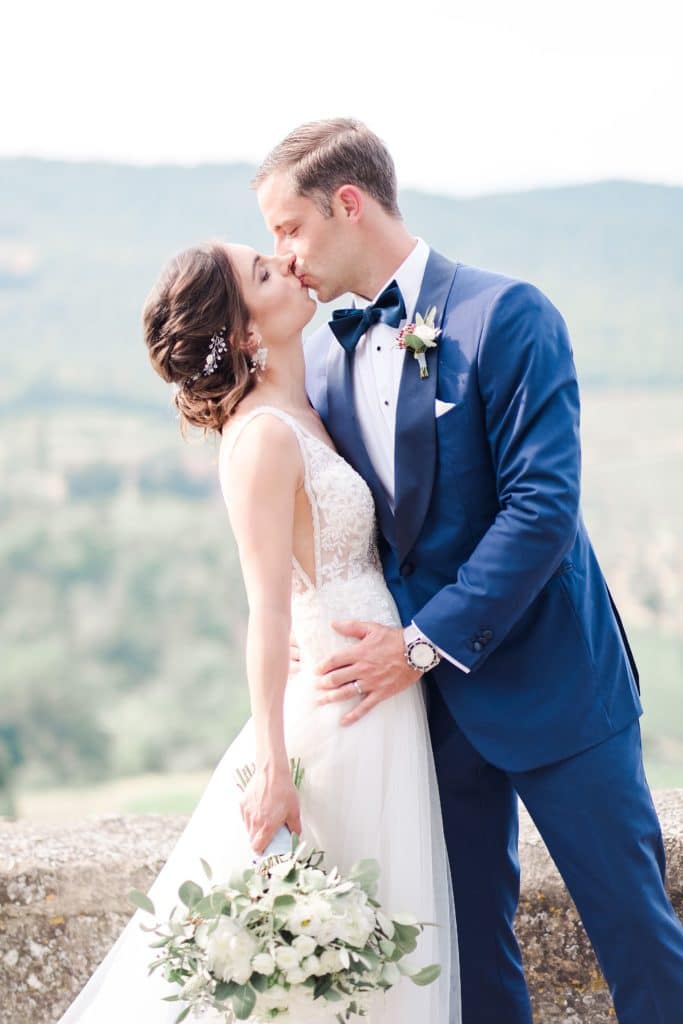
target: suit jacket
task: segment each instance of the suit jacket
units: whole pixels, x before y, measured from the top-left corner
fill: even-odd
[[[405,625],[413,619],[427,637],[471,671],[467,674],[444,659],[431,674],[461,730],[487,760],[508,771],[521,771],[558,761],[602,741],[641,714],[636,663],[580,514],[579,393],[570,339],[562,315],[538,289],[527,283],[451,261],[431,249],[417,305],[422,313],[435,304],[441,333],[436,347],[427,351],[428,378],[420,379],[416,360],[406,351],[397,406],[395,461],[396,498],[394,515],[364,447],[354,412],[350,359],[326,324],[305,343],[307,393],[340,452],[368,482],[375,496],[384,574]],[[454,405],[437,419],[435,398]]]

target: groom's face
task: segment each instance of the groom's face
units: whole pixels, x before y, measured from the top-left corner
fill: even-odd
[[[276,256],[296,256],[295,273],[306,287],[315,291],[320,302],[331,302],[349,290],[349,270],[354,261],[353,252],[357,239],[343,216],[341,205],[333,200],[332,216],[326,216],[311,198],[298,195],[287,174],[277,173],[268,178],[257,190],[257,199],[267,227],[273,236]]]

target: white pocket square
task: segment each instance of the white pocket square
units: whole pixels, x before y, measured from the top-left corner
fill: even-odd
[[[454,407],[456,403],[445,402],[437,398],[435,401],[435,415],[437,418],[441,416],[448,411]]]

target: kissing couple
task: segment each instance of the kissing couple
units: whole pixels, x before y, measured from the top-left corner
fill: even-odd
[[[530,1024],[533,1012],[513,923],[519,895],[518,797],[525,803],[578,909],[609,987],[619,1024],[680,1024],[683,1002],[683,929],[665,893],[664,843],[641,761],[639,674],[621,621],[584,525],[580,508],[579,392],[570,339],[562,315],[534,285],[448,259],[412,233],[400,215],[394,162],[382,141],[358,120],[338,119],[305,124],[291,132],[264,160],[252,184],[274,247],[269,255],[239,244],[216,242],[183,251],[167,265],[144,306],[144,335],[152,366],[172,388],[181,423],[220,434],[219,479],[239,553],[249,610],[245,657],[252,714],[223,756],[169,858],[148,892],[157,906],[170,907],[180,881],[197,874],[200,855],[226,877],[266,847],[283,824],[304,838],[343,872],[361,857],[380,862],[379,899],[391,908],[409,907],[434,925],[420,937],[420,958],[441,964],[441,976],[426,988],[400,983],[372,1004],[368,1024]],[[175,1019],[177,1004],[160,1002],[137,912],[62,1019],[62,1024],[119,1024],[123,1019],[165,1024]],[[350,292],[354,301],[304,341],[303,333],[317,309],[312,293],[330,303]],[[234,770],[249,761],[256,769],[243,795],[234,786]],[[305,765],[305,783],[297,789],[289,768],[293,756]]]

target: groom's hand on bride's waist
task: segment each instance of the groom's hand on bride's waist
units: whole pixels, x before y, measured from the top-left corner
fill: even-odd
[[[406,689],[421,678],[422,673],[411,667],[406,661],[404,633],[402,627],[391,627],[372,622],[351,620],[332,624],[336,631],[345,636],[357,638],[358,642],[342,649],[325,659],[316,666],[316,687],[319,691],[318,704],[355,699],[358,704],[340,720],[343,725],[353,724],[380,702]]]

